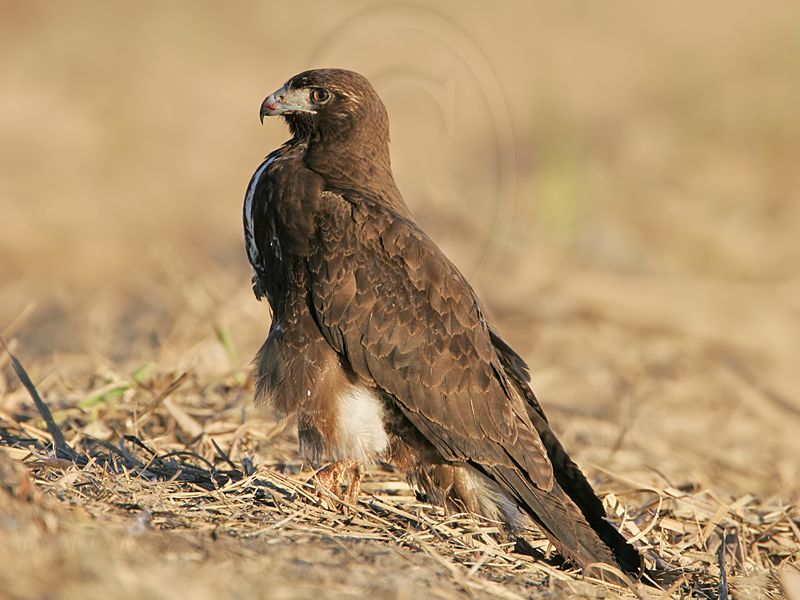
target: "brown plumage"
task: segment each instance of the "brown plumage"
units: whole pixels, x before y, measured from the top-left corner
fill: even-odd
[[[502,520],[514,533],[535,522],[567,559],[581,566],[594,562],[614,563],[630,573],[640,572],[640,556],[606,520],[604,509],[581,471],[563,451],[530,387],[528,366],[501,338],[469,283],[414,221],[393,180],[389,154],[388,117],[381,101],[365,77],[345,70],[325,69],[300,73],[262,102],[261,116],[283,115],[293,137],[261,163],[248,186],[244,210],[245,237],[256,297],[267,296],[274,315],[269,334],[256,359],[257,401],[297,420],[301,449],[311,461],[335,463],[320,473],[320,480],[338,493],[344,481],[350,500],[358,490],[362,465],[378,457],[394,462],[433,501],[453,509],[464,509]]]

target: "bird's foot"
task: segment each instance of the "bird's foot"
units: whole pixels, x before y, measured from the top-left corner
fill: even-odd
[[[319,470],[315,475],[316,482],[345,504],[354,504],[360,491],[364,474],[362,465],[351,459],[345,459],[331,464]]]

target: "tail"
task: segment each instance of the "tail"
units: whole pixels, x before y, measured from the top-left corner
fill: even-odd
[[[607,519],[605,509],[581,470],[569,457],[542,415],[532,410],[531,419],[544,444],[552,464],[555,478],[553,487],[549,492],[536,487],[523,469],[498,465],[487,470],[487,474],[516,499],[518,503],[540,527],[563,556],[583,568],[592,563],[600,562],[617,566],[625,572],[638,578],[642,573],[642,561],[638,552]]]
[[[549,492],[536,488],[522,471],[508,468],[495,468],[490,476],[511,493],[539,525],[560,552],[581,567],[596,561],[617,565],[625,572],[638,577],[642,572],[642,560],[636,549],[608,522],[604,507],[579,467],[572,461],[550,427],[538,401],[529,386],[530,374],[525,362],[495,331],[490,331],[493,343],[507,374],[527,403],[527,413],[546,449],[555,477],[553,489]]]
[[[637,576],[642,573],[642,560],[638,552],[607,519],[605,509],[581,470],[571,459],[544,419],[537,413],[532,420],[544,444],[552,463],[557,485],[560,492],[568,497],[571,504],[579,510],[583,519],[592,530],[594,534],[613,555],[614,561],[625,572]]]
[[[530,482],[524,472],[517,469],[502,466],[487,468],[486,473],[504,489],[532,519],[547,536],[562,556],[579,567],[585,568],[594,563],[603,563],[617,566],[623,571],[636,577],[641,574],[641,562],[638,554],[613,527],[604,522],[616,536],[609,536],[605,528],[597,529],[587,519],[579,507],[559,484],[555,483],[551,491],[543,491]]]

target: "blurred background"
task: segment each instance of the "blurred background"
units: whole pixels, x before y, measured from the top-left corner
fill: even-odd
[[[506,336],[533,367],[535,388],[566,443],[584,465],[644,473],[673,483],[700,482],[724,493],[797,496],[800,452],[800,242],[800,5],[789,3],[503,3],[492,7],[476,2],[397,5],[372,3],[44,2],[0,1],[0,324],[46,393],[71,369],[91,373],[152,362],[164,369],[191,367],[208,378],[245,367],[267,333],[269,312],[252,297],[241,231],[241,204],[247,181],[264,156],[287,138],[286,126],[278,120],[257,121],[261,100],[295,73],[313,67],[337,66],[358,70],[373,80],[390,113],[394,172],[407,202],[423,226],[474,283]]]

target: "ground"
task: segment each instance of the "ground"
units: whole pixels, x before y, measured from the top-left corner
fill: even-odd
[[[795,234],[800,226],[800,119],[800,12],[796,7],[750,3],[652,6],[505,5],[493,9],[452,3],[436,7],[298,4],[284,11],[263,3],[97,6],[30,2],[6,6],[0,29],[0,214],[0,331],[53,415],[52,432],[5,354],[0,352],[0,598],[332,597],[445,598],[681,597],[800,598],[800,370],[800,245]],[[614,521],[642,550],[661,587],[610,584],[559,565],[545,541],[532,531],[527,555],[492,524],[468,515],[445,515],[416,496],[390,465],[374,465],[356,506],[338,506],[308,482],[314,470],[297,455],[295,433],[253,405],[249,363],[269,327],[269,312],[252,297],[241,232],[240,205],[249,174],[287,135],[279,121],[256,122],[261,99],[294,73],[313,66],[344,66],[362,71],[374,81],[391,114],[393,167],[406,199],[423,226],[473,282],[505,336],[532,367],[535,390],[561,439],[598,489]]]

